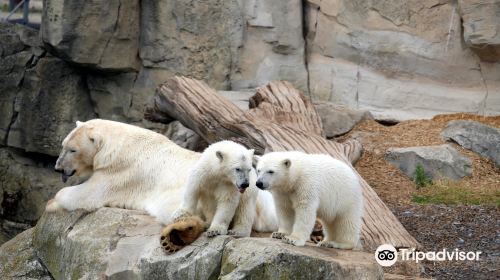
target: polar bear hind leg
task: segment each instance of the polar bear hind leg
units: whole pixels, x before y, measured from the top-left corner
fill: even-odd
[[[361,221],[359,221],[359,215],[351,215],[337,215],[333,221],[327,223],[323,223],[323,230],[325,234],[323,241],[319,242],[317,246],[323,247],[327,247],[341,249],[352,249],[356,247],[359,239],[359,233],[361,225]]]

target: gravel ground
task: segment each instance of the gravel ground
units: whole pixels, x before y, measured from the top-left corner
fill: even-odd
[[[421,277],[441,279],[500,279],[500,211],[498,207],[472,206],[419,205],[400,204],[390,207],[404,226],[422,245],[422,251],[439,251],[445,249],[452,251],[456,248],[462,251],[481,251],[480,261],[451,261],[433,262],[429,261],[423,262],[425,270]]]

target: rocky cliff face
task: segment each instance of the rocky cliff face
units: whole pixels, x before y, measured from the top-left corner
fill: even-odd
[[[500,1],[452,0],[399,1],[331,0],[282,1],[272,2],[262,0],[200,1],[187,0],[143,2],[135,1],[99,1],[76,3],[79,1],[47,0],[42,29],[42,38],[46,46],[55,54],[69,61],[95,69],[128,71],[149,68],[186,75],[205,80],[218,89],[243,89],[256,87],[273,80],[282,79],[292,81],[295,86],[309,93],[312,98],[372,110],[374,115],[400,119],[430,117],[441,112],[470,112],[482,114],[498,114],[500,110],[499,82],[500,72],[500,21]]]
[[[38,218],[45,202],[61,185],[51,170],[63,138],[73,127],[75,121],[98,117],[136,124],[175,136],[178,143],[191,147],[204,147],[186,140],[198,138],[174,125],[170,127],[149,123],[143,119],[144,110],[158,85],[172,75],[180,74],[202,79],[220,90],[246,90],[276,79],[288,80],[311,96],[314,101],[330,101],[352,108],[369,109],[376,118],[421,118],[444,112],[470,112],[482,114],[500,114],[500,20],[500,1],[459,0],[371,1],[346,0],[266,1],[262,0],[196,1],[192,0],[156,1],[118,0],[103,1],[45,0],[41,33],[19,26],[0,23],[0,146],[2,161],[0,168],[0,202],[1,242],[33,224]],[[331,137],[346,132],[333,127]]]

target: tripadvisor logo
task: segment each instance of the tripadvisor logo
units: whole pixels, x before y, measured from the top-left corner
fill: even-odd
[[[414,261],[417,263],[424,260],[433,261],[478,261],[480,258],[481,251],[474,252],[472,251],[466,252],[455,249],[450,251],[446,249],[437,252],[433,251],[424,252],[406,248],[402,249],[398,252],[395,247],[389,244],[383,244],[378,247],[375,253],[375,259],[380,265],[385,267],[392,266],[398,259],[404,261]]]

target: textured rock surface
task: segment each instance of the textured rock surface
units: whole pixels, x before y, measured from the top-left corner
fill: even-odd
[[[221,279],[246,279],[250,276],[254,279],[382,279],[382,269],[374,260],[373,255],[357,251],[339,250],[333,250],[308,246],[302,247],[293,247],[276,240],[265,238],[243,238],[232,240],[227,244],[222,258]]]
[[[472,174],[472,164],[470,159],[462,155],[452,147],[450,145],[444,144],[445,145],[413,147],[405,148],[392,148],[388,150],[385,156],[386,160],[387,160],[396,166],[409,177],[414,178],[416,167],[421,164],[427,176],[431,179],[435,179],[444,177],[452,179],[459,179],[465,176]]]
[[[489,158],[500,168],[500,129],[482,124],[474,121],[456,120],[449,122],[441,134],[444,139],[453,141],[465,148],[473,151],[485,157]]]
[[[10,148],[0,148],[0,232],[4,232],[5,239],[10,239],[22,231],[34,225],[43,212],[47,201],[63,186],[59,175],[53,171],[54,159],[40,157],[36,160],[29,158],[28,155]]]
[[[41,37],[43,41],[52,52],[63,59],[89,67],[105,70],[137,70],[140,65],[138,58],[139,36],[139,24],[140,9],[138,0],[99,0],[89,1],[67,0],[45,0],[44,5],[41,28]]]
[[[301,0],[277,1],[255,0],[240,1],[243,11],[244,22],[241,36],[242,40],[238,50],[237,62],[231,73],[231,88],[238,89],[254,88],[265,84],[270,81],[277,80],[285,80],[292,81],[295,87],[307,92],[307,70],[304,62],[305,42],[303,35],[303,9]]]
[[[488,78],[482,68],[488,67],[499,76],[500,72],[500,64],[482,65],[477,57],[470,49],[463,46],[461,34],[461,21],[456,2],[435,0],[415,1],[392,1],[338,0],[326,1],[308,0],[306,8],[307,38],[309,81],[311,95],[322,100],[329,100],[354,107],[370,109],[375,117],[389,117],[398,119],[419,118],[428,118],[440,112],[467,112],[493,114],[500,114],[500,107],[491,108],[485,105],[490,95],[500,96],[498,84]],[[498,16],[488,13],[485,20],[498,23]]]
[[[171,140],[180,146],[194,151],[202,151],[209,145],[206,141],[192,130],[184,126],[178,121],[174,121],[168,124],[166,132],[163,134]]]
[[[373,119],[373,117],[369,111],[365,110],[361,110],[351,109],[344,106],[340,106],[330,102],[315,102],[314,105],[317,111],[320,116],[322,121],[323,129],[327,138],[333,138],[340,135],[344,134],[350,131],[355,125],[364,120]]]
[[[335,279],[382,279],[382,270],[376,263],[371,254],[361,252],[330,249],[323,249],[312,247],[298,248],[284,244],[277,240],[251,238],[235,239],[226,235],[208,239],[205,235],[175,254],[166,255],[159,245],[161,225],[155,222],[153,218],[140,211],[109,208],[102,208],[95,212],[89,213],[81,211],[69,213],[43,214],[34,231],[34,249],[41,262],[55,279],[96,279],[104,276],[108,279],[215,279],[219,277],[226,279],[237,279],[242,278],[261,279],[266,276],[287,275],[295,277],[299,273],[305,277],[312,275],[331,277]]]
[[[500,61],[500,1],[496,0],[458,0],[460,14],[463,21],[463,35],[466,44],[472,48],[479,56],[484,61],[496,62]]]
[[[32,245],[33,229],[28,229],[0,247],[0,273],[2,279],[23,280],[48,280],[53,279],[50,274],[37,257]]]
[[[178,0],[172,1],[163,0],[159,1],[141,1],[141,31],[140,56],[144,66],[167,69],[179,74],[192,76],[206,81],[216,88],[226,88],[229,82],[228,76],[232,67],[232,57],[235,57],[237,47],[240,40],[242,24],[241,13],[237,0],[222,1],[210,0],[206,1],[184,0]]]
[[[87,120],[95,117],[90,98],[86,90],[85,82],[82,76],[65,62],[57,58],[49,57],[40,58],[35,68],[26,71],[23,84],[16,100],[14,108],[17,115],[10,128],[7,144],[12,147],[21,148],[28,152],[36,152],[54,156],[59,154],[61,143],[67,133],[73,129],[77,120]]]

